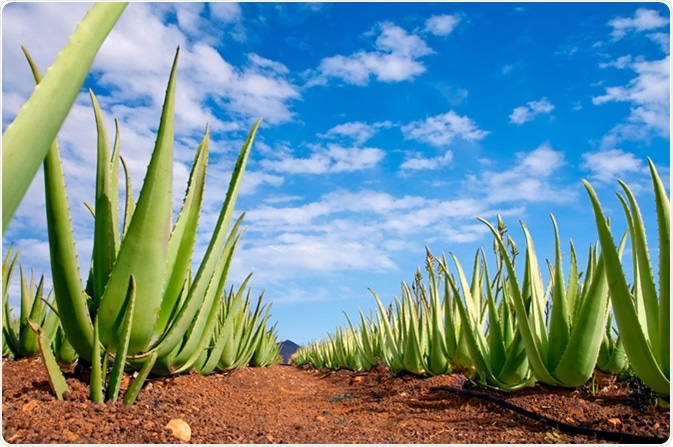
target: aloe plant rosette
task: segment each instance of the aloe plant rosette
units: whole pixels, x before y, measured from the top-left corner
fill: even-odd
[[[555,260],[551,270],[550,286],[544,288],[532,239],[525,225],[521,222],[526,242],[524,273],[521,281],[517,278],[513,263],[496,229],[484,219],[479,218],[491,230],[502,253],[508,275],[509,287],[521,337],[531,369],[538,380],[551,386],[576,387],[585,384],[593,372],[598,357],[608,313],[608,288],[604,273],[604,263],[601,257],[595,263],[589,258],[588,273],[581,288],[575,258],[571,256],[571,272],[566,286],[562,268],[560,243],[556,222],[552,215],[555,238]],[[551,310],[548,320],[544,313],[551,294]]]
[[[612,306],[621,341],[631,366],[640,379],[657,394],[670,396],[670,202],[663,183],[651,159],[647,159],[653,184],[659,243],[658,250],[658,292],[654,277],[654,271],[649,255],[646,235],[642,217],[636,199],[628,186],[620,180],[619,183],[626,197],[617,194],[626,218],[632,247],[633,287],[629,287],[616,247],[600,203],[594,190],[587,181],[583,181],[590,197],[602,250],[602,258],[605,264],[607,280],[611,293]]]
[[[254,137],[260,122],[256,122],[242,148],[233,171],[228,191],[207,249],[193,279],[191,273],[191,257],[195,242],[205,183],[209,141],[208,128],[196,152],[182,208],[174,225],[172,219],[173,146],[175,91],[178,51],[172,67],[154,149],[137,202],[133,201],[129,175],[126,171],[125,217],[119,224],[117,189],[120,163],[126,166],[120,154],[119,131],[111,152],[102,115],[95,96],[91,93],[98,134],[98,160],[95,205],[91,208],[95,218],[91,267],[86,287],[82,287],[76,255],[63,175],[56,141],[52,144],[44,164],[47,219],[54,290],[66,337],[81,357],[95,365],[110,356],[121,358],[122,370],[124,365],[164,374],[188,369],[199,357],[195,354],[206,348],[210,338],[226,277],[239,237],[238,233],[242,216],[229,231],[240,185]],[[32,64],[38,83],[39,75]]]

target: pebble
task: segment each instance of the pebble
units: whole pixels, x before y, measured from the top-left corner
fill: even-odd
[[[173,435],[179,439],[184,442],[189,442],[191,438],[191,429],[189,425],[184,420],[180,419],[171,419],[164,428],[170,429],[173,433]]]

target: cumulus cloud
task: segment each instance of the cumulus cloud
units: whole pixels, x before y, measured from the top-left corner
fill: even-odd
[[[423,121],[415,121],[401,127],[405,139],[411,139],[426,143],[435,146],[440,147],[449,145],[453,140],[458,139],[469,141],[477,141],[486,137],[490,132],[479,129],[473,120],[466,116],[460,116],[452,110],[446,113],[430,117]]]
[[[363,86],[368,84],[372,76],[378,81],[387,82],[397,82],[409,80],[426,71],[425,67],[418,59],[433,52],[419,36],[409,33],[402,28],[389,22],[383,22],[378,25],[379,33],[372,52],[361,50],[349,56],[337,55],[323,59],[318,68],[318,76],[309,82],[309,85],[318,84],[325,84],[329,78],[338,78],[348,83]]]
[[[646,169],[642,161],[633,154],[624,151],[620,149],[608,149],[595,152],[589,152],[582,154],[582,168],[589,171],[589,180],[605,184],[613,183],[617,179],[623,179],[624,174],[636,172],[642,172]]]
[[[381,149],[373,148],[344,147],[336,144],[329,144],[325,147],[319,146],[314,147],[314,152],[308,157],[296,158],[289,154],[283,154],[277,159],[266,159],[261,161],[261,165],[266,169],[276,172],[281,172],[295,174],[317,174],[350,172],[373,168],[384,158],[386,152]]]
[[[457,15],[442,14],[444,15],[434,15],[425,21],[425,31],[437,36],[447,36],[453,31],[460,21],[462,19]]]
[[[649,61],[640,61],[624,65],[629,67],[638,75],[624,86],[609,87],[605,89],[606,94],[592,98],[593,105],[600,105],[612,102],[626,102],[631,104],[630,112],[626,120],[613,128],[603,139],[602,144],[603,148],[611,148],[620,141],[627,140],[646,139],[653,135],[667,138],[670,134],[670,55],[661,60]]]
[[[348,122],[337,125],[331,128],[325,134],[318,134],[319,137],[324,138],[329,138],[333,139],[340,138],[348,138],[352,140],[355,145],[359,145],[372,138],[380,129],[389,128],[393,125],[390,121],[377,122],[370,124],[356,121],[354,122]]]
[[[643,8],[640,8],[636,10],[634,17],[618,17],[607,23],[613,28],[612,34],[613,40],[619,40],[625,36],[630,31],[640,32],[654,30],[668,25],[670,19],[660,16],[657,11]]]
[[[444,155],[434,157],[426,158],[420,155],[414,155],[407,158],[400,166],[400,170],[404,176],[408,171],[429,170],[438,170],[450,164],[453,160],[453,153],[450,151],[446,151]]]
[[[549,114],[556,107],[550,103],[546,97],[545,97],[538,101],[531,101],[523,106],[516,107],[510,115],[510,123],[518,124],[519,125],[534,120],[538,115],[545,114]]]
[[[486,199],[492,203],[531,202],[568,203],[575,199],[576,194],[571,188],[563,188],[559,186],[560,182],[555,181],[554,174],[566,163],[563,152],[554,150],[547,142],[532,151],[516,153],[514,166],[509,169],[497,171],[485,171],[478,176],[471,176],[468,182],[475,187],[483,188],[487,193]]]

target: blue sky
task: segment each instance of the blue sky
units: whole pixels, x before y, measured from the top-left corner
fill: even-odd
[[[181,46],[177,88],[174,203],[180,204],[193,154],[207,122],[212,132],[210,167],[196,259],[200,259],[226,190],[231,167],[248,129],[259,115],[265,119],[254,146],[237,209],[246,212],[246,231],[230,277],[236,285],[252,270],[253,293],[264,291],[281,338],[303,343],[320,338],[346,322],[342,310],[353,315],[374,305],[370,287],[388,302],[424,263],[426,244],[435,255],[452,251],[467,266],[480,246],[489,251],[493,241],[478,216],[493,222],[500,213],[521,249],[524,245],[519,219],[531,230],[540,261],[553,257],[551,213],[557,218],[564,250],[572,238],[583,265],[588,248],[597,238],[583,178],[592,182],[619,235],[625,227],[616,195],[618,177],[629,184],[639,199],[652,244],[656,244],[651,188],[645,157],[653,158],[667,186],[670,181],[670,11],[665,3],[131,3],[101,49],[85,86],[96,92],[111,130],[115,116],[121,122],[122,154],[129,162],[135,187],[139,189],[152,147],[174,49]],[[43,71],[48,68],[90,3],[5,3],[2,12],[2,118],[3,130],[32,92],[32,79],[19,47],[26,45]],[[59,135],[81,266],[88,266],[94,225],[82,202],[91,202],[94,192],[95,130],[89,97],[84,89]],[[38,175],[3,239],[3,254],[11,241],[23,249],[20,262],[49,277],[42,178]]]

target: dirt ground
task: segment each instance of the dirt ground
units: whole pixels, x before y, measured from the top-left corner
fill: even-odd
[[[446,375],[423,379],[411,376],[394,377],[384,369],[368,373],[345,371],[330,372],[277,364],[270,368],[247,368],[224,374],[216,374],[206,377],[193,373],[167,379],[151,380],[146,384],[134,406],[128,408],[121,403],[94,404],[88,400],[88,387],[70,371],[68,382],[71,390],[61,402],[52,397],[40,360],[34,357],[15,361],[2,359],[2,438],[9,443],[176,443],[185,442],[202,444],[255,443],[566,443],[595,443],[608,441],[590,436],[570,434],[481,399],[431,389],[438,386],[462,387],[466,381],[460,375]],[[571,425],[659,438],[659,443],[670,436],[670,413],[651,407],[635,410],[626,384],[608,376],[602,376],[591,389],[561,390],[540,386],[509,394],[476,389],[472,391],[500,398],[525,409]]]

